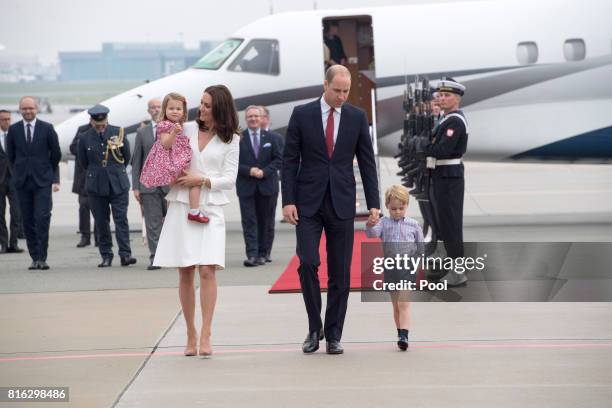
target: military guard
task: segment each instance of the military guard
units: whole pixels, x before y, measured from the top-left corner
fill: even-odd
[[[92,128],[80,135],[78,146],[78,159],[82,167],[86,169],[86,188],[90,205],[98,231],[99,249],[103,261],[97,267],[111,267],[113,257],[110,224],[110,215],[111,209],[116,231],[116,238],[119,248],[119,254],[122,266],[128,266],[137,262],[131,255],[131,250],[129,240],[129,227],[127,217],[130,184],[126,171],[130,158],[130,151],[128,141],[124,134],[124,130],[118,127],[109,125],[107,118],[110,109],[102,105],[96,105],[87,111],[90,115]]]
[[[465,182],[464,181],[464,167],[462,161],[462,157],[466,151],[468,138],[467,122],[463,113],[459,108],[460,103],[466,87],[451,78],[442,78],[436,90],[440,107],[444,111],[444,115],[437,127],[432,142],[423,148],[427,158],[427,167],[432,170],[432,176],[435,212],[438,220],[439,230],[439,235],[445,245],[448,256],[455,258],[464,256],[463,243],[463,211]],[[458,274],[452,271],[445,276],[449,286],[461,285],[467,281],[465,274]]]

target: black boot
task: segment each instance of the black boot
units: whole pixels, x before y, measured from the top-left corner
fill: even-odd
[[[409,345],[408,342],[408,335],[409,331],[406,329],[398,329],[398,339],[397,344],[399,349],[403,351],[407,350]]]
[[[78,248],[82,248],[91,245],[91,240],[89,235],[83,235],[82,234],[81,239],[77,245],[75,246]]]

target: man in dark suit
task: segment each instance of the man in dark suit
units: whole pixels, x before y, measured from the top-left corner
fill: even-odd
[[[126,170],[130,157],[130,153],[128,141],[119,127],[109,125],[107,117],[109,109],[102,105],[96,105],[87,111],[90,115],[92,128],[81,135],[78,145],[78,158],[87,175],[86,186],[90,207],[92,211],[98,231],[99,245],[99,251],[103,260],[97,267],[111,267],[113,258],[112,239],[109,219],[112,212],[121,263],[122,266],[128,266],[136,263],[136,259],[131,256],[131,249],[129,241],[129,226],[127,218],[130,185]]]
[[[167,204],[165,197],[169,190],[169,186],[147,188],[140,183],[140,179],[142,168],[151,149],[156,139],[156,131],[159,114],[161,110],[161,101],[155,98],[148,101],[148,112],[152,119],[150,123],[138,129],[136,135],[134,151],[132,157],[132,187],[135,198],[142,206],[145,223],[147,242],[150,254],[150,260],[147,270],[153,270],[160,269],[160,267],[152,265],[167,209]]]
[[[311,353],[319,349],[319,341],[327,336],[326,353],[331,354],[342,354],[343,350],[340,344],[350,287],[350,269],[354,236],[354,225],[356,194],[356,184],[353,172],[353,157],[357,158],[366,198],[371,217],[377,221],[379,214],[379,195],[376,165],[366,114],[360,109],[346,103],[350,89],[351,79],[349,71],[344,66],[334,65],[327,70],[324,83],[324,94],[320,99],[295,108],[290,119],[287,130],[281,175],[282,185],[283,214],[291,224],[296,225],[297,245],[297,254],[300,260],[298,272],[309,321],[309,332],[303,345],[303,353]],[[328,276],[328,291],[324,330],[321,318],[321,294],[317,272],[320,264],[319,245],[323,229],[326,234]]]
[[[11,170],[10,165],[6,151],[6,138],[10,124],[10,112],[7,110],[0,110],[0,253],[20,253],[24,250],[18,247],[18,238],[21,220],[21,217],[15,188],[11,179]],[[7,199],[10,207],[10,234],[7,228],[5,217]]]
[[[91,129],[92,125],[88,123],[79,127],[69,147],[70,152],[75,156],[75,161],[73,181],[72,192],[78,194],[79,212],[79,231],[82,237],[76,246],[80,248],[88,246],[91,244],[91,232],[90,209],[88,198],[85,186],[86,176],[86,171],[81,165],[78,159],[78,144],[80,137],[80,135]]]
[[[324,27],[324,44],[329,48],[330,58],[328,62],[331,65],[337,64],[346,65],[347,59],[343,46],[341,38],[338,35],[339,26],[337,22],[327,22]]]
[[[274,216],[270,217],[270,210],[272,200],[276,199],[278,192],[278,171],[281,161],[281,153],[279,143],[260,127],[261,119],[261,109],[257,106],[248,106],[245,113],[248,128],[243,132],[240,144],[239,166],[236,187],[241,213],[241,218],[247,258],[244,262],[245,266],[250,267],[263,265],[269,252],[268,243],[269,223],[274,222]]]
[[[12,176],[17,192],[23,220],[29,254],[32,259],[32,263],[28,269],[48,269],[47,254],[52,202],[52,186],[59,176],[58,165],[61,158],[61,152],[57,135],[52,125],[36,118],[38,108],[36,100],[32,97],[22,97],[19,106],[23,119],[10,127],[6,141],[6,148],[12,167]]]
[[[275,233],[275,222],[277,202],[278,202],[279,189],[271,201],[269,211],[269,217],[271,217],[272,222],[269,223],[267,235],[267,242],[266,246],[268,249],[265,259],[266,262],[272,262],[271,255]],[[275,132],[270,129],[270,113],[267,107],[263,106],[260,106],[262,116],[261,119],[261,128],[265,130],[272,138],[276,140],[279,145],[281,154],[284,148],[284,139],[281,134]]]

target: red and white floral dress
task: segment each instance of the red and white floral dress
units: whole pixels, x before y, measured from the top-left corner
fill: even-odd
[[[167,149],[161,144],[160,137],[161,133],[170,133],[174,127],[174,123],[165,119],[157,125],[156,139],[146,159],[141,173],[140,182],[148,188],[168,185],[175,181],[181,174],[183,170],[189,168],[192,157],[192,151],[189,142],[189,138],[182,133],[178,134],[171,148]]]

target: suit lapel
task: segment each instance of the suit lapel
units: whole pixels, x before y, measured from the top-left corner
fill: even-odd
[[[251,156],[252,160],[256,162],[257,160],[255,157],[253,147],[251,141],[251,137],[250,130],[248,127],[243,133],[243,139],[244,137],[246,147],[249,155]]]
[[[261,158],[264,151],[264,148],[265,144],[269,142],[269,137],[266,131],[260,129],[260,147],[258,157],[258,162],[260,158]]]
[[[41,131],[42,124],[41,121],[37,119],[36,122],[36,126],[35,124],[34,131],[32,137],[32,144],[37,143],[39,143],[39,139],[43,136],[41,136],[42,129]]]
[[[21,120],[20,122],[16,122],[19,124],[18,129],[19,129],[19,133],[23,141],[23,145],[27,147],[27,142],[25,130],[25,121]]]
[[[323,129],[322,114],[320,97],[315,103],[312,113],[312,120],[315,127],[315,135],[317,135],[313,144],[313,146],[319,146],[319,148],[328,158],[326,141],[325,137],[325,133]]]
[[[148,132],[147,132],[149,136],[150,137],[146,138],[146,143],[145,147],[149,149],[150,150],[155,141],[156,141],[157,137],[154,131],[153,125],[151,123],[149,126]]]
[[[341,150],[341,143],[345,140],[344,133],[345,129],[350,118],[348,118],[349,114],[347,108],[346,110],[344,104],[341,109],[340,121],[338,129],[338,132],[335,145],[334,144],[334,149],[332,153],[332,159],[335,155],[337,150]]]

